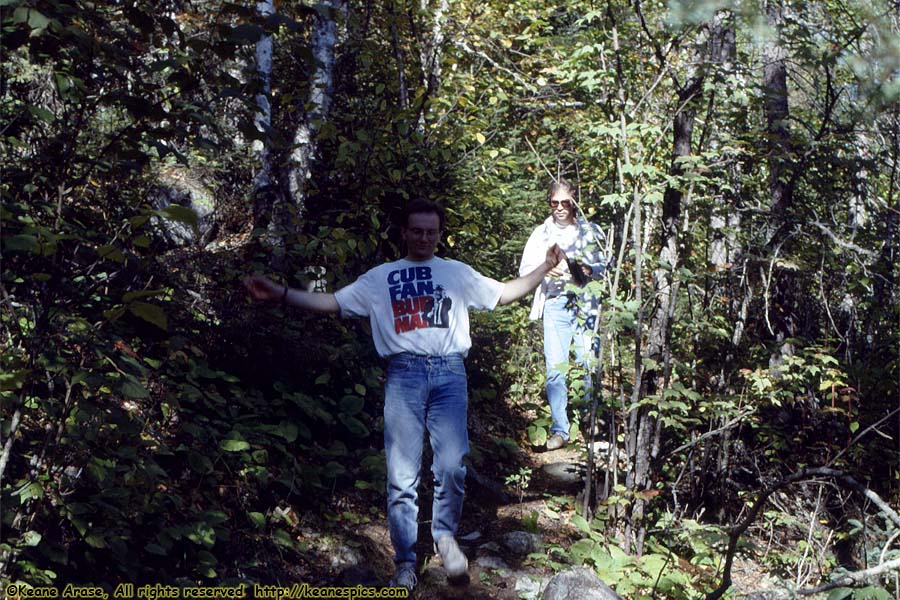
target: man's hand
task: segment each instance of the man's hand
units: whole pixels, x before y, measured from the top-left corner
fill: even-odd
[[[548,274],[554,276],[560,276],[566,273],[567,269],[565,261],[566,260],[566,256],[557,243],[550,248],[548,249],[546,254],[545,263],[548,269]]]
[[[516,279],[506,282],[499,301],[500,304],[507,304],[523,296],[533,290],[538,286],[546,275],[566,258],[564,253],[556,243],[554,246],[548,249],[546,256],[545,261],[536,268],[530,273]]]
[[[341,310],[334,294],[330,293],[312,293],[273,283],[272,281],[261,275],[251,275],[244,279],[243,283],[253,299],[260,301],[281,301],[285,304],[314,312],[327,313],[337,313]]]
[[[243,283],[252,298],[259,301],[272,301],[281,299],[284,294],[285,287],[274,283],[266,277],[259,275],[252,275],[244,278]]]

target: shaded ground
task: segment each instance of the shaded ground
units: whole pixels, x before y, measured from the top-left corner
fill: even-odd
[[[516,588],[526,574],[533,576],[535,589],[543,586],[554,573],[541,559],[512,552],[501,543],[506,534],[525,531],[539,535],[544,548],[556,545],[567,546],[579,538],[578,531],[568,523],[575,508],[575,497],[581,486],[577,471],[579,452],[568,448],[550,452],[535,452],[528,448],[517,457],[516,465],[526,466],[532,470],[531,478],[521,500],[512,487],[502,485],[500,475],[511,470],[507,463],[496,473],[479,472],[479,477],[486,485],[470,482],[459,536],[460,544],[470,561],[470,582],[464,586],[450,584],[432,548],[429,517],[431,496],[429,492],[420,495],[420,534],[417,548],[419,579],[413,598],[483,598],[510,600],[521,598]],[[317,566],[310,565],[310,575],[319,569],[316,585],[385,585],[393,571],[392,550],[383,510],[380,515],[354,528],[343,526],[347,537],[341,544],[327,543],[321,538],[312,544],[321,560]],[[333,562],[343,544],[355,546],[362,561],[354,567]],[[506,489],[507,497],[500,496],[498,488]],[[349,512],[363,512],[361,505]],[[344,499],[354,503],[363,498]]]

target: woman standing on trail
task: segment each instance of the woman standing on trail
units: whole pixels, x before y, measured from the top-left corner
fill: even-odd
[[[576,216],[575,188],[571,183],[561,178],[550,185],[547,198],[550,214],[545,221],[534,230],[527,241],[520,265],[520,274],[530,272],[543,261],[542,254],[547,247],[557,244],[572,261],[560,263],[549,272],[535,292],[530,318],[535,321],[543,316],[547,395],[553,421],[546,445],[547,450],[554,450],[567,445],[569,434],[567,376],[570,348],[574,338],[576,361],[586,369],[592,346],[587,306],[573,284],[583,285],[586,280],[598,278],[606,268],[607,261],[602,253],[605,239],[601,229],[596,225]],[[587,368],[584,397],[589,399],[591,390],[590,372]],[[578,270],[573,273],[569,265]]]

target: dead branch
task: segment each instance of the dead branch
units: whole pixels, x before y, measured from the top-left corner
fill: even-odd
[[[666,454],[667,456],[681,452],[697,445],[704,440],[719,434],[736,426],[746,417],[754,413],[756,409],[748,409],[740,413],[720,427],[714,430],[706,432],[695,439],[682,445]]]
[[[900,557],[868,569],[853,572],[842,575],[839,579],[824,585],[811,589],[797,590],[797,595],[810,595],[841,587],[849,587],[860,585],[873,578],[877,577],[895,570],[900,570]]]
[[[850,476],[839,470],[825,467],[819,468],[804,469],[779,480],[763,490],[752,506],[747,516],[729,530],[729,542],[720,586],[706,596],[706,600],[717,600],[722,597],[731,585],[731,570],[739,539],[754,521],[773,493],[782,488],[800,482],[817,478],[826,477],[834,479],[837,483],[861,493],[881,510],[884,514],[900,527],[900,515],[875,493]],[[895,567],[900,567],[900,559],[883,564],[894,566],[886,568],[882,573]]]

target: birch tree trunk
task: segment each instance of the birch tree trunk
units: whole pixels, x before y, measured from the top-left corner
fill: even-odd
[[[387,9],[390,21],[390,28],[392,49],[397,66],[399,92],[401,107],[405,110],[409,108],[409,96],[407,82],[406,84],[405,65],[406,61],[403,49],[400,42],[400,38],[397,23],[397,17],[393,1],[387,4]]]
[[[789,215],[793,202],[792,144],[789,123],[790,114],[787,80],[786,52],[781,44],[779,34],[775,41],[765,46],[763,52],[763,79],[764,105],[767,128],[769,183],[771,214],[767,244],[771,255],[768,282],[771,295],[771,308],[766,317],[779,348],[770,358],[770,369],[776,375],[788,356],[792,356],[794,349],[789,340],[796,332],[797,323],[791,282],[792,276],[788,270],[777,267],[777,259],[783,245],[788,240],[791,226]],[[766,22],[777,34],[784,21],[783,7],[775,0],[770,0],[766,6]]]
[[[252,149],[256,156],[259,164],[258,170],[254,178],[253,197],[253,214],[254,228],[267,227],[270,221],[274,204],[273,167],[273,157],[268,138],[267,132],[271,127],[271,106],[270,101],[274,43],[271,35],[265,34],[256,44],[255,56],[257,76],[261,90],[256,97],[257,112],[254,118],[254,127],[265,135],[265,141],[253,140]],[[275,8],[272,0],[262,0],[257,3],[257,12],[264,18],[274,14]]]
[[[426,22],[422,29],[427,29],[427,33],[420,35],[420,48],[419,59],[422,75],[422,85],[425,91],[419,102],[419,116],[417,126],[418,130],[424,133],[425,122],[428,110],[428,101],[437,93],[441,84],[443,51],[445,40],[444,22],[445,16],[449,9],[449,0],[439,0],[433,10],[429,8],[429,0],[419,0],[419,13],[426,16],[431,12],[430,23]]]
[[[323,123],[328,119],[334,92],[335,47],[338,41],[338,30],[336,17],[344,8],[343,0],[324,0],[317,9],[311,37],[311,50],[315,63],[310,86],[309,97],[306,105],[310,107],[294,132],[292,149],[286,166],[286,176],[288,200],[277,210],[280,233],[293,230],[291,220],[302,215],[308,194],[308,182],[316,152],[316,137]]]
[[[445,14],[449,8],[449,0],[440,0],[434,10],[431,21],[430,35],[426,36],[422,49],[420,57],[423,75],[423,79],[428,97],[432,97],[440,86],[442,70],[441,65],[445,36],[443,23]],[[428,0],[421,0],[421,9],[423,14],[427,14],[428,8]]]

